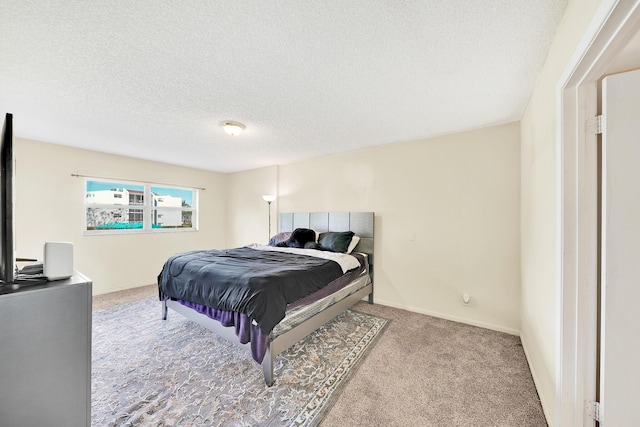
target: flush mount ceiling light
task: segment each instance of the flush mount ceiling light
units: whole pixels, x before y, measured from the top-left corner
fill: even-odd
[[[221,126],[225,131],[228,135],[234,136],[239,135],[245,128],[245,126],[241,123],[233,121],[224,121]]]

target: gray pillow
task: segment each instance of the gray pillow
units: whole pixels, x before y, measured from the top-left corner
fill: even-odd
[[[283,232],[277,234],[272,237],[271,238],[269,242],[269,246],[276,246],[280,243],[287,241],[290,237],[292,233],[290,232]]]

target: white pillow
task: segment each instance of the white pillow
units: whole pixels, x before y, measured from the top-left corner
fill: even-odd
[[[355,235],[353,235],[351,240],[346,253],[348,254],[352,252],[360,241],[360,237]]]

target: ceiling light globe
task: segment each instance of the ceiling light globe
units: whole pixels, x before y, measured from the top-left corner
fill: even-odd
[[[245,127],[242,123],[231,121],[226,121],[222,123],[222,127],[225,131],[228,134],[232,136],[236,136],[240,134],[245,128]]]

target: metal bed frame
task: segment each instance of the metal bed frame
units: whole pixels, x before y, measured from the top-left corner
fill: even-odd
[[[263,373],[267,386],[272,386],[274,382],[274,375],[273,370],[275,357],[343,312],[368,295],[368,303],[373,304],[373,252],[374,212],[317,212],[315,213],[281,213],[279,217],[279,228],[280,232],[292,231],[296,228],[311,228],[318,232],[335,231],[353,231],[361,238],[354,251],[368,254],[367,272],[355,280],[366,280],[366,285],[354,293],[328,307],[289,330],[270,340],[262,363]],[[184,306],[176,301],[168,300],[162,302],[162,319],[167,320],[168,307],[220,336],[240,346],[250,349],[250,343],[242,344],[237,339],[234,327],[224,327],[217,321],[188,307]]]

